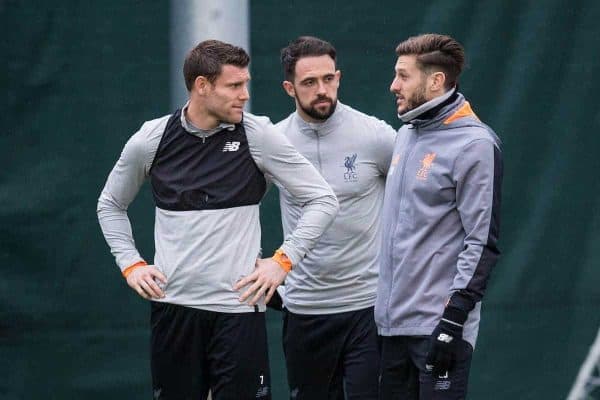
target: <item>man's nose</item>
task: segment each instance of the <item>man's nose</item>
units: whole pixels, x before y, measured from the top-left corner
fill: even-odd
[[[326,94],[326,85],[321,81],[318,82],[317,93],[320,94]]]
[[[250,96],[248,86],[244,86],[244,87],[241,92],[240,97],[241,100],[248,100]]]
[[[400,89],[400,87],[398,79],[395,78],[392,82],[389,89],[391,91],[389,92],[395,93],[399,91]]]

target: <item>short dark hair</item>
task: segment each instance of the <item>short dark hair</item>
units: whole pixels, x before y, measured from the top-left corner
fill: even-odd
[[[411,37],[397,45],[396,52],[397,56],[408,55],[415,55],[419,69],[428,73],[437,68],[446,74],[446,90],[458,84],[458,78],[463,69],[465,61],[465,54],[463,46],[457,41],[451,37],[446,35],[436,34],[429,33]]]
[[[328,42],[313,36],[301,36],[290,42],[289,45],[281,50],[281,60],[284,72],[284,76],[285,80],[292,81],[295,75],[295,66],[299,59],[306,57],[328,55],[336,62],[336,49]]]
[[[187,90],[191,91],[195,81],[198,76],[205,76],[209,82],[213,83],[221,73],[222,65],[233,65],[241,68],[249,66],[250,58],[245,49],[217,40],[207,40],[201,42],[188,53],[185,59],[183,69],[183,73]]]

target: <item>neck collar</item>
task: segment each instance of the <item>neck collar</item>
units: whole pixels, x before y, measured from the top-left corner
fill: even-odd
[[[427,120],[433,118],[442,108],[456,100],[458,96],[458,89],[456,86],[444,94],[433,99],[423,104],[418,107],[403,114],[398,114],[398,117],[405,123],[411,123],[415,120]]]
[[[195,126],[192,122],[188,120],[186,116],[189,105],[189,100],[182,109],[180,117],[180,121],[183,128],[188,132],[197,136],[202,137],[206,137],[214,134],[218,132],[226,129],[230,131],[235,130],[235,124],[221,122],[217,127],[207,130],[202,129]]]
[[[324,121],[320,122],[308,122],[303,119],[296,110],[295,117],[300,131],[306,134],[311,134],[315,135],[322,136],[326,135],[334,131],[339,125],[342,119],[342,114],[345,107],[338,99],[336,107],[333,114],[328,118]]]

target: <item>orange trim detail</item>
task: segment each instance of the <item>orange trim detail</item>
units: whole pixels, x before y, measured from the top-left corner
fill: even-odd
[[[277,249],[272,257],[272,259],[278,263],[281,267],[283,269],[287,272],[290,272],[292,268],[292,263],[291,261],[284,252],[280,249]]]
[[[122,275],[126,278],[128,277],[131,272],[135,269],[139,267],[148,265],[147,262],[142,260],[142,261],[137,262],[129,266],[122,271]]]
[[[449,124],[454,121],[464,117],[472,117],[478,120],[479,122],[479,119],[472,109],[469,102],[467,101],[466,100],[462,107],[457,110],[454,114],[447,118],[444,122],[444,124]]]

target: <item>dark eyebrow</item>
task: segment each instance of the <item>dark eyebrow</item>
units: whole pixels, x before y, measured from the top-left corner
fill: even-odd
[[[245,83],[250,81],[251,78],[249,76],[247,79],[243,79],[234,81],[227,83],[230,85],[237,85]]]
[[[304,83],[306,81],[311,80],[315,80],[321,78],[317,76],[310,76],[308,77],[307,77],[301,81],[300,82],[300,83]],[[322,78],[326,78],[335,76],[335,73],[328,73],[324,75],[323,74]]]

